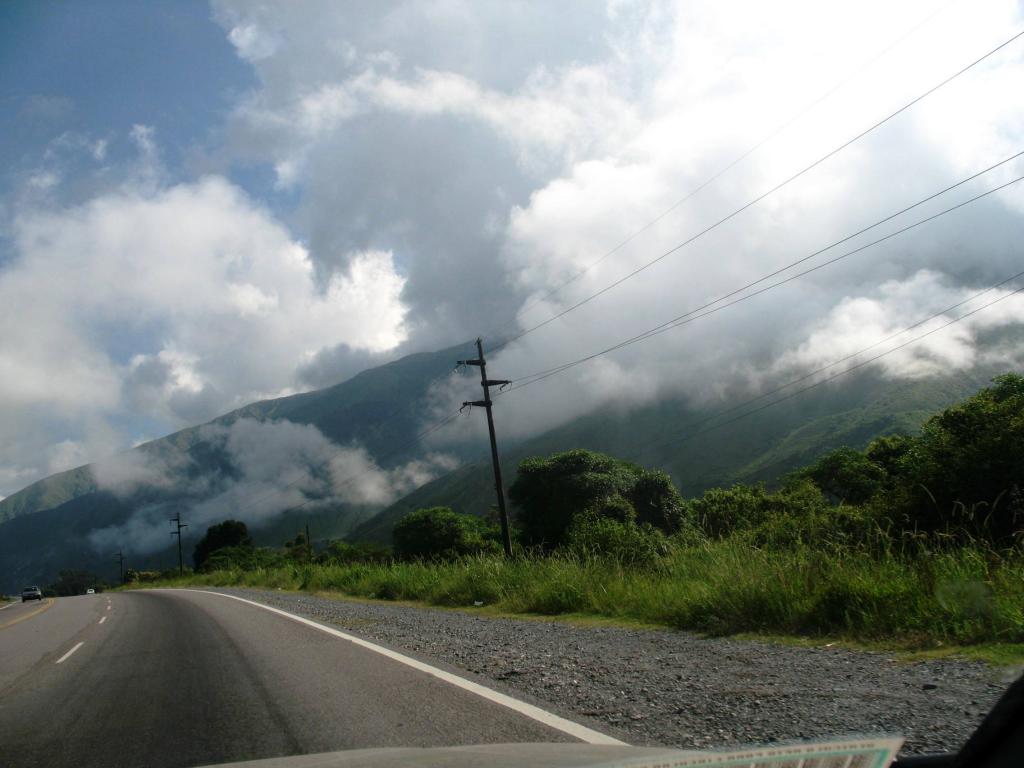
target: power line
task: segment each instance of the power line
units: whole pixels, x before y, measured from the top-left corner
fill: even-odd
[[[971,303],[1013,281],[1024,277],[1024,270],[935,313],[913,324],[891,334],[859,350],[806,373],[797,378],[729,408],[691,422],[684,427],[688,429],[717,419],[777,394],[795,385],[812,378],[836,366],[860,356],[869,351],[946,315],[954,310]],[[663,444],[654,444],[653,448],[660,448]]]
[[[731,297],[788,269],[849,239],[845,238],[810,256],[799,260],[726,295],[607,348],[575,360],[514,380],[521,383],[512,385],[511,391],[536,383],[581,364],[710,315],[767,292],[909,231],[923,225],[1024,180],[1024,175],[975,196],[861,246],[752,292],[722,304],[723,299]]]
[[[842,88],[861,73],[923,27],[938,15],[954,4],[957,0],[952,1],[934,11],[921,21],[863,64],[837,84],[815,99],[794,116],[778,126],[761,140],[735,158],[725,166],[674,203],[657,216],[638,229],[590,264],[573,274],[565,281],[532,300],[519,310],[521,314],[540,303],[554,296],[654,226],[688,201],[752,155]],[[490,351],[493,355],[512,340],[503,343]]]
[[[558,313],[510,338],[503,346],[511,344],[559,319],[608,292],[717,228],[802,176],[904,112],[1018,39],[1024,35],[1023,29],[1010,38],[905,104],[898,109],[819,158],[801,170],[782,181],[724,217],[620,278]]]
[[[725,421],[678,439],[655,444],[651,447],[664,447],[693,439],[703,434],[728,425],[793,398],[805,392],[849,374],[897,351],[901,350],[953,325],[994,305],[1024,291],[1024,287],[1020,287],[1009,293],[947,322],[899,345],[826,378],[818,381],[750,411],[745,412]],[[1024,274],[1020,273],[998,285],[1001,285]],[[790,386],[800,380],[796,380],[782,388]],[[825,368],[842,362],[838,361]],[[995,286],[987,290],[994,290]]]
[[[735,211],[719,221],[680,244],[622,278],[573,306],[533,327],[526,330],[499,345],[492,353],[522,338],[526,335],[546,325],[591,301],[604,293],[608,292],[618,285],[645,270],[674,252],[721,225],[745,210],[751,207],[788,184],[800,177],[844,149],[883,125],[950,82],[1011,43],[1018,38],[1024,35],[1024,30],[1009,39],[986,54],[933,87],[902,107],[830,152],[817,160],[813,163]],[[840,88],[860,71],[859,70],[838,85],[833,88],[792,119],[735,160],[718,173],[690,193],[667,210],[662,214],[640,230],[639,230],[599,259],[601,261],[620,249],[630,241],[640,234],[648,229],[688,199],[710,184],[714,181],[777,135],[790,125],[812,109],[818,104]],[[561,371],[597,356],[604,354],[627,344],[635,342],[669,329],[671,327],[677,327],[677,325],[668,325],[670,326],[648,332],[642,336],[621,344],[597,354],[542,373],[538,378],[526,377],[533,379],[521,384],[517,388],[528,385]],[[418,434],[410,441],[394,451],[391,452],[387,455],[393,455],[417,444],[425,437],[431,433],[444,427],[458,415],[452,414],[438,423]],[[894,47],[900,42],[926,23],[940,11],[936,11],[916,27],[895,42],[862,67],[861,69],[865,68],[882,56]],[[303,477],[294,482],[278,488],[255,499],[256,503],[260,502],[289,488],[297,485],[304,481],[306,477]],[[932,217],[907,228],[868,245],[863,247],[865,248],[883,241],[883,240],[901,233],[913,227],[937,217],[943,214],[937,214],[936,217]],[[319,501],[323,501],[323,499],[308,499],[307,501],[290,509],[296,509],[311,503]],[[339,485],[344,485],[354,481],[363,475],[361,473],[339,483]],[[597,264],[596,262],[569,280],[570,283]],[[760,291],[750,296],[744,297],[744,300],[758,294],[764,291]],[[766,290],[781,285],[781,282],[763,290]],[[804,272],[789,279],[793,279],[808,273]],[[328,460],[328,464],[336,460],[337,456]],[[947,213],[959,206],[957,206],[941,213]],[[668,321],[673,324],[681,318],[677,318],[673,321]],[[196,446],[190,446],[189,453]],[[817,269],[826,264],[813,268]],[[988,194],[998,190],[991,190]],[[761,280],[768,279],[771,275]],[[560,290],[564,285],[555,290]],[[892,218],[900,214],[894,214]],[[850,238],[845,238],[842,242]],[[718,309],[725,308],[720,306]],[[729,306],[732,304],[728,304],[724,306]],[[973,198],[970,202],[977,198]],[[250,504],[254,502],[249,501]]]

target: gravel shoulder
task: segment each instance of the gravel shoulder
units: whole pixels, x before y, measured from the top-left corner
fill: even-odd
[[[857,734],[901,734],[907,739],[904,752],[944,752],[959,748],[1012,680],[1008,673],[977,662],[946,659],[911,662],[896,661],[884,654],[835,648],[803,648],[721,638],[707,638],[679,631],[579,626],[555,620],[493,618],[475,613],[340,599],[297,593],[244,589],[220,589],[338,626],[366,638],[467,671],[567,713],[585,717],[635,745],[707,748]]]

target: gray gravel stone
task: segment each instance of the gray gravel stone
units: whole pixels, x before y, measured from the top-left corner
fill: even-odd
[[[906,738],[905,752],[943,752],[958,749],[1009,684],[1012,674],[975,662],[951,660],[900,662],[882,654],[831,648],[804,648],[702,636],[677,631],[575,626],[562,621],[494,618],[468,612],[343,600],[276,591],[224,589],[343,628],[357,635],[468,671],[558,708],[610,726],[632,744],[704,748],[861,734],[900,734]]]

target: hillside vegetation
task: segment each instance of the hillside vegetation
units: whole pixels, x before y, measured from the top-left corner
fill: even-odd
[[[715,425],[718,406],[699,406],[682,399],[664,399],[628,410],[607,410],[576,419],[518,445],[503,438],[501,445],[507,479],[512,480],[521,459],[580,447],[608,453],[667,472],[686,496],[732,482],[769,481],[839,445],[862,447],[879,434],[915,431],[927,415],[973,392],[995,374],[978,369],[969,375],[895,383],[864,375],[814,391],[737,423],[680,443],[696,422]],[[169,536],[166,548],[139,552],[130,538],[99,547],[89,541],[95,531],[141,515],[161,520],[181,510],[187,520],[190,510],[239,473],[223,450],[204,441],[202,425],[135,448],[126,458],[153,460],[179,470],[162,485],[140,485],[129,493],[97,485],[91,466],[49,477],[0,502],[0,589],[17,590],[25,583],[48,583],[63,568],[85,568],[111,580],[117,575],[113,554],[120,547],[138,568],[165,568],[177,561]],[[313,426],[338,446],[361,445],[387,469],[419,456],[411,438],[422,428],[428,390],[434,382],[450,373],[453,360],[473,354],[471,348],[459,346],[437,352],[412,355],[362,373],[338,385],[313,392],[251,404],[209,423],[215,429],[229,428],[241,420]],[[388,545],[396,521],[412,510],[442,505],[483,516],[494,498],[491,471],[488,463],[469,463],[381,511],[380,506],[314,505],[265,517],[251,529],[254,541],[263,544],[280,542],[308,523],[316,539],[347,537]],[[487,456],[486,445],[470,443],[444,449],[463,462]],[[202,531],[188,530],[185,538],[194,543]],[[720,407],[729,408],[739,401],[726,398]],[[496,413],[501,433],[503,411]]]
[[[497,554],[494,522],[434,507],[403,518],[396,529],[396,552],[391,558],[340,542],[317,554],[309,546],[295,547],[275,561],[222,557],[215,568],[190,577],[189,583],[262,586],[337,591],[362,597],[417,600],[452,606],[486,605],[505,612],[591,614],[717,633],[752,631],[809,635],[825,634],[918,647],[941,644],[1024,643],[1024,494],[1024,377],[1006,374],[970,398],[927,419],[919,435],[878,437],[863,450],[842,447],[785,476],[774,491],[760,485],[738,484],[683,498],[665,473],[579,449],[524,462],[510,493],[516,509],[518,556],[509,560]]]
[[[519,463],[528,458],[579,448],[590,449],[667,472],[684,496],[695,496],[712,487],[763,482],[774,488],[788,472],[810,463],[827,452],[843,446],[861,449],[879,435],[915,433],[930,415],[974,393],[1002,371],[976,370],[969,375],[894,382],[866,375],[815,390],[740,420],[718,427],[737,413],[716,419],[715,414],[735,408],[738,398],[725,399],[721,404],[697,408],[688,401],[670,398],[630,410],[604,410],[581,418],[517,445],[501,444],[503,476],[514,481]],[[354,529],[350,538],[389,544],[395,523],[412,510],[446,505],[459,512],[485,516],[494,502],[493,473],[486,457],[428,483]],[[502,413],[499,405],[495,416],[500,432]]]

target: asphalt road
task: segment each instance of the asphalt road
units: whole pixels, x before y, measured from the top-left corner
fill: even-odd
[[[440,678],[436,670],[420,669],[319,629],[224,596],[184,591],[149,591],[83,596],[15,606],[0,611],[0,762],[4,767],[191,766],[257,758],[383,746],[434,746],[490,743],[576,741],[571,730],[526,708],[526,714]]]

